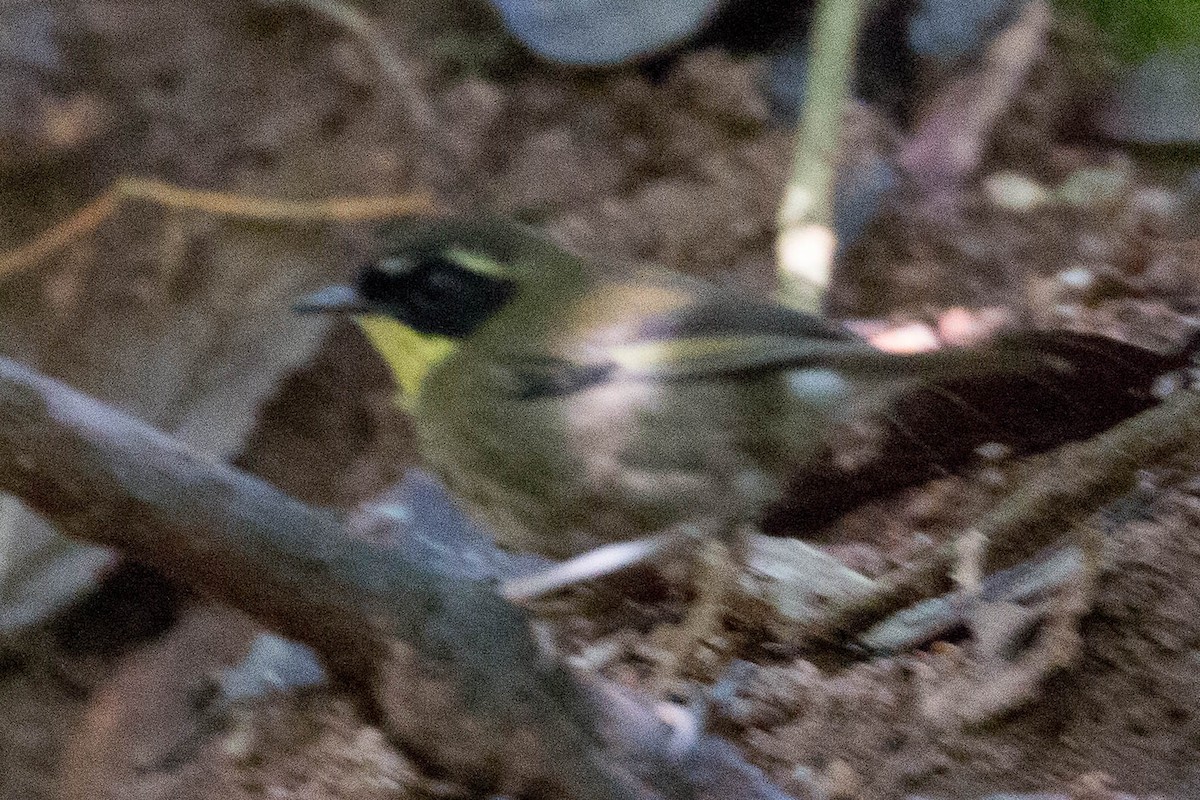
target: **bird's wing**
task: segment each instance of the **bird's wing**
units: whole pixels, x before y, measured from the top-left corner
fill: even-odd
[[[592,313],[582,335],[570,335],[552,356],[532,346],[526,349],[518,335],[507,339],[503,355],[490,357],[504,362],[516,395],[527,398],[561,396],[610,380],[670,380],[771,371],[790,365],[837,362],[853,357],[884,361],[896,358],[875,349],[835,322],[742,297],[721,294],[679,305],[680,297],[695,296],[697,285],[667,285],[649,298],[628,297],[629,305],[616,308],[604,307],[608,319],[602,322]],[[607,292],[608,301],[619,294]]]
[[[626,336],[591,347],[586,341],[580,349],[581,357],[591,363],[608,363],[611,377],[653,380],[683,379],[764,372],[811,365],[831,366],[849,359],[884,363],[896,357],[879,351],[834,321],[734,295],[719,295],[661,313],[645,316]]]
[[[942,408],[948,414],[957,408],[963,419],[976,418],[980,426],[1014,432],[997,438],[1023,440],[1035,433],[1022,427],[1020,409],[1050,409],[1059,403],[1064,416],[1071,417],[1070,402],[1095,382],[1099,396],[1111,396],[1115,408],[1123,407],[1117,400],[1129,393],[1147,392],[1157,375],[1182,365],[1179,354],[1165,355],[1101,336],[1059,331],[1031,331],[1007,334],[974,349],[950,348],[907,356],[881,351],[833,321],[738,296],[723,294],[638,318],[636,326],[624,326],[621,337],[579,341],[563,353],[530,357],[509,354],[518,394],[525,397],[569,394],[609,380],[680,380],[814,369],[841,374],[864,385],[883,384],[889,388],[885,400],[901,418],[918,415],[910,409]],[[988,410],[998,406],[1008,409],[1004,414]]]
[[[635,330],[634,338],[642,341],[729,336],[762,336],[825,341],[861,341],[839,322],[738,295],[721,293],[665,312],[646,316]]]

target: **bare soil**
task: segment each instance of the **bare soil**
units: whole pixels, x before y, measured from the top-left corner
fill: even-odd
[[[152,175],[191,186],[309,196],[430,189],[444,207],[522,212],[578,248],[610,258],[645,258],[759,292],[770,286],[772,220],[789,163],[790,131],[773,124],[754,81],[763,64],[714,52],[691,53],[660,83],[629,67],[595,75],[538,64],[490,31],[475,6],[430,10],[404,1],[368,6],[379,32],[400,51],[419,103],[406,100],[350,34],[302,7],[226,1],[153,3],[103,0],[55,5],[53,25],[62,50],[49,70],[14,73],[38,121],[18,129],[20,163],[2,183],[11,243],[61,217],[119,174]],[[817,773],[836,798],[977,798],[1001,791],[1046,791],[1081,800],[1200,796],[1200,479],[1191,463],[1148,465],[1146,517],[1116,528],[1078,666],[1048,683],[1037,702],[981,731],[946,728],[921,712],[921,698],[962,668],[963,651],[950,645],[825,673],[806,661],[763,657],[720,725],[786,789]],[[1049,46],[1024,94],[993,132],[982,173],[932,199],[909,193],[893,205],[848,256],[831,294],[831,307],[846,316],[922,322],[951,339],[994,320],[1091,330],[1162,348],[1181,341],[1200,297],[1200,244],[1186,198],[1160,186],[1111,146],[1064,134],[1080,117],[1068,59]],[[255,629],[232,612],[189,601],[165,636],[115,657],[67,653],[46,636],[0,660],[0,798],[380,798],[461,796],[454,783],[425,778],[358,716],[350,699],[334,690],[264,703],[228,728],[197,738],[193,695],[212,671],[239,658]],[[278,383],[237,461],[307,501],[349,507],[390,485],[416,456],[381,364],[350,328],[337,328],[310,362]],[[951,537],[1023,471],[945,480],[854,512],[828,533],[832,553],[871,575],[907,560],[919,543]],[[130,302],[143,312],[155,302],[152,254],[165,240],[158,209],[128,210],[101,228],[80,286],[68,258],[24,276],[19,288],[33,305],[61,299],[63,311],[87,316],[89,303]],[[1083,166],[1127,169],[1130,176],[1108,202],[1015,210],[993,199],[987,178],[1014,169],[1052,188]],[[637,623],[616,632],[583,619],[568,627],[578,647],[614,637],[623,643],[609,673],[637,680],[639,649],[675,608],[659,602],[627,615]],[[850,159],[894,149],[901,136],[868,111],[854,114]],[[344,274],[369,233],[325,228],[305,241]],[[120,331],[50,351],[50,364],[86,363],[90,348],[107,348]],[[230,226],[199,222],[189,247],[218,249]],[[171,285],[186,293],[186,274]]]

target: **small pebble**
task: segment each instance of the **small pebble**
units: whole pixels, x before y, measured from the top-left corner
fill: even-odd
[[[1094,284],[1096,279],[1094,273],[1087,269],[1082,267],[1069,268],[1058,273],[1057,278],[1058,282],[1065,288],[1081,293],[1087,292]]]
[[[1001,209],[1018,212],[1030,212],[1048,203],[1052,198],[1051,192],[1045,187],[1027,176],[1012,172],[997,172],[987,177],[983,184],[984,193],[992,204]]]

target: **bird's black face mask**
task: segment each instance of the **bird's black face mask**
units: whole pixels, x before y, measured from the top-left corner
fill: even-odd
[[[470,268],[447,252],[431,251],[426,253],[385,256],[362,271],[358,286],[359,295],[372,309],[392,315],[419,333],[458,338],[469,336],[511,300],[517,288],[513,282],[493,272]]]

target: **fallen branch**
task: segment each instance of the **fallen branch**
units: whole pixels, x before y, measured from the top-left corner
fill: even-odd
[[[314,647],[331,671],[357,690],[390,739],[434,772],[489,792],[601,800],[686,796],[784,798],[725,743],[699,736],[681,753],[668,728],[641,704],[618,700],[619,693],[593,678],[587,687],[535,646],[524,613],[500,599],[489,584],[439,572],[398,551],[383,549],[347,536],[341,516],[308,506],[231,467],[204,458],[137,421],[7,359],[0,359],[0,489],[17,495],[70,536],[110,546],[253,615],[276,631]]]

